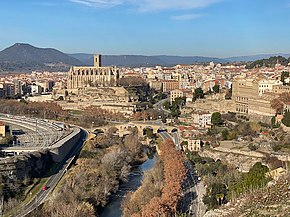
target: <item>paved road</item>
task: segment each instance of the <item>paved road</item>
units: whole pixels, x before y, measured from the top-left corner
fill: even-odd
[[[165,109],[163,106],[164,103],[170,99],[167,98],[165,99],[164,99],[160,101],[153,105],[154,108],[158,110],[162,110],[165,114],[170,114],[171,112],[170,111]]]
[[[172,140],[174,143],[174,138],[173,140],[172,136],[171,136],[165,131],[160,132],[159,134],[163,140],[167,140],[168,139]]]
[[[23,217],[30,213],[31,212],[44,202],[56,186],[67,170],[72,162],[83,146],[86,139],[88,135],[86,131],[82,130],[81,129],[81,134],[80,138],[73,148],[64,159],[60,164],[56,170],[56,173],[50,177],[51,178],[47,181],[46,186],[49,188],[45,191],[42,191],[38,192],[34,199],[30,201],[27,205],[23,207],[15,217]]]
[[[175,142],[176,148],[177,150],[181,150],[180,140],[179,139],[179,135],[177,131],[173,132],[172,131],[173,138],[174,144]]]
[[[197,200],[197,194],[195,190],[196,180],[197,180],[194,174],[194,170],[191,163],[188,161],[184,164],[187,169],[187,171],[186,178],[183,184],[183,196],[182,203],[180,208],[183,213],[186,213],[191,216],[196,216],[198,207],[197,206],[198,201]],[[178,132],[174,132],[172,133],[173,137],[168,133],[164,131],[159,133],[159,134],[163,140],[171,139],[173,141],[175,145],[177,150],[181,150],[180,147],[179,141]]]

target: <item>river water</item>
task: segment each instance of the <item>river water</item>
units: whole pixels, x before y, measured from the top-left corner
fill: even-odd
[[[143,175],[141,174],[144,172],[152,168],[154,165],[157,159],[156,154],[152,159],[148,158],[144,163],[136,168],[133,169],[128,182],[121,185],[120,186],[119,191],[112,195],[110,201],[99,213],[100,217],[121,217],[122,215],[121,204],[122,198],[123,200],[125,194],[129,191],[136,191],[137,189],[141,184]]]

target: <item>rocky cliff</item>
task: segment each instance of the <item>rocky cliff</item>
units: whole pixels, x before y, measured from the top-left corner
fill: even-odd
[[[25,176],[29,176],[34,178],[39,177],[49,169],[53,163],[52,157],[48,150],[44,150],[39,152],[26,153],[22,155],[17,156],[1,160],[0,163],[0,173],[5,176],[8,176],[12,178],[24,178]]]

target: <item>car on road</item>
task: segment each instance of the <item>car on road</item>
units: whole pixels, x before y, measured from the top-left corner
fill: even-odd
[[[45,185],[42,187],[42,191],[46,191],[48,188],[49,187]]]

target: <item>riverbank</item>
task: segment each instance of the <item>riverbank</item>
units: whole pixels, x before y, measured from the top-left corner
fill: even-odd
[[[132,169],[130,176],[129,174],[129,179],[127,183],[124,183],[120,185],[119,190],[115,193],[111,195],[109,203],[103,208],[102,207],[99,211],[99,216],[102,217],[121,217],[122,215],[122,210],[121,206],[123,199],[127,198],[126,197],[126,194],[136,191],[141,185],[143,178],[143,174],[147,171],[153,168],[158,158],[159,157],[155,156],[152,158],[146,157],[146,160],[144,161],[136,167]],[[144,157],[143,160],[145,159]]]
[[[162,153],[159,157],[160,161],[155,165],[154,169],[145,175],[141,187],[136,192],[128,194],[126,199],[122,205],[123,209],[123,217],[140,216],[175,216],[179,211],[179,205],[182,199],[183,190],[182,189],[182,185],[186,177],[186,169],[184,165],[184,156],[174,148],[175,146],[172,141],[167,140],[160,144],[160,149]]]

